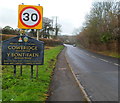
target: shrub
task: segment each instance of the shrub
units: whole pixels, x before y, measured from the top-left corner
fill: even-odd
[[[38,40],[43,41],[46,46],[52,46],[61,45],[63,43],[59,40],[51,39],[41,38]],[[5,40],[9,39],[9,38],[17,36],[18,35],[12,35],[2,34],[2,36],[0,36],[1,37],[0,40],[2,40],[2,41]],[[2,38],[3,39],[1,39],[1,38]],[[36,39],[36,38],[35,37],[35,39]]]

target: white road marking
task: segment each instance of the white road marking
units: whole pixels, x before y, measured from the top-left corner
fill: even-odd
[[[120,66],[119,64],[115,63],[113,64],[119,66]]]
[[[110,64],[110,62],[104,59],[98,58],[101,60],[105,62],[109,62]]]
[[[92,56],[90,57],[96,58],[98,57]]]
[[[85,54],[89,56],[91,55],[87,54]]]
[[[78,79],[73,71],[73,69],[69,63],[68,62],[68,60],[65,53],[65,57],[72,73],[78,85],[84,96],[86,100],[86,101],[91,103],[91,101],[89,97],[84,88]]]
[[[96,58],[101,60],[105,62],[113,64],[117,66],[120,66],[119,64],[111,62],[101,58],[98,58],[92,55],[86,54],[87,55],[93,57],[91,58]]]
[[[66,68],[58,68],[58,70],[66,70]]]

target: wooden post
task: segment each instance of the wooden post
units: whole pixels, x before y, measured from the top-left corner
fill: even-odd
[[[16,65],[14,65],[14,76],[16,76]]]
[[[20,76],[22,76],[22,65],[20,65]]]
[[[33,65],[31,65],[31,78],[33,78]]]
[[[38,65],[35,66],[37,66],[36,69],[36,79],[38,79]]]

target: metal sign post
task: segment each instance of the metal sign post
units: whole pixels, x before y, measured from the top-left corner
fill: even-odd
[[[36,77],[38,80],[38,65],[36,65]],[[37,30],[37,39],[39,42],[39,30]]]
[[[20,36],[21,36],[25,33],[23,29],[21,29],[20,32]],[[20,76],[22,76],[22,65],[20,65]]]

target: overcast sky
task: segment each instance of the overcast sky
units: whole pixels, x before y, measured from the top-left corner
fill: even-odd
[[[17,28],[18,16],[18,6],[19,4],[24,3],[24,5],[36,5],[41,4],[39,5],[43,6],[43,16],[45,17],[52,18],[53,16],[57,16],[58,18],[58,23],[62,25],[62,33],[69,34],[73,33],[73,30],[82,26],[83,22],[85,21],[85,17],[89,12],[93,1],[96,1],[94,0],[0,0],[0,27],[4,28],[3,27],[7,25],[8,25],[14,28]],[[101,0],[97,0],[99,1]]]

